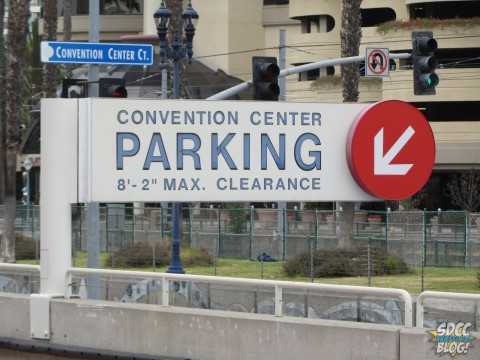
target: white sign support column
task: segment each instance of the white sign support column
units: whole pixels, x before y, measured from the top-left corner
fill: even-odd
[[[41,101],[41,134],[42,140],[41,165],[40,204],[40,294],[32,294],[30,304],[30,321],[32,338],[43,339],[50,339],[50,298],[55,297],[63,297],[66,291],[65,286],[65,278],[67,271],[71,266],[71,204],[78,202],[77,190],[78,186],[78,102],[50,99]],[[55,106],[47,106],[48,102],[54,102]]]
[[[42,148],[41,155],[41,198],[40,205],[41,239],[40,251],[41,279],[40,290],[41,294],[61,295],[65,294],[65,276],[67,269],[71,267],[71,204],[77,203],[78,173],[78,155],[77,151],[78,137],[78,103],[71,100],[44,99],[41,105],[42,110],[41,125]],[[55,106],[46,106],[50,102],[55,102]]]

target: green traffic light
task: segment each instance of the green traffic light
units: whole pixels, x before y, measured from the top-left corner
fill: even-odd
[[[426,88],[436,87],[439,83],[439,78],[437,74],[433,73],[424,77],[424,80]]]

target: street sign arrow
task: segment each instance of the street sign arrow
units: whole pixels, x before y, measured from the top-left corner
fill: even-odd
[[[420,190],[429,179],[435,162],[435,142],[432,130],[427,120],[420,111],[410,104],[396,100],[387,100],[371,105],[358,115],[349,132],[347,143],[347,160],[352,174],[359,185],[367,192],[373,196],[388,200],[400,200],[408,198]]]
[[[374,139],[374,175],[406,175],[413,165],[414,164],[391,164],[394,159],[405,146],[415,133],[415,131],[410,125],[398,139],[384,156],[384,128],[381,129],[376,135]]]

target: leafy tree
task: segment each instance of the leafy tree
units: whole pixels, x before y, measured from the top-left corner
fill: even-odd
[[[461,208],[470,212],[477,212],[480,208],[480,170],[476,169],[470,169],[470,170],[454,176],[447,185],[449,195],[453,203]]]
[[[6,205],[5,228],[3,238],[0,242],[0,261],[7,262],[15,262],[15,226],[16,204],[16,173],[17,155],[20,141],[19,124],[22,105],[21,98],[23,90],[25,74],[25,65],[29,7],[29,0],[10,0],[9,5],[8,26],[6,75],[5,79],[6,117],[6,154],[5,205]]]
[[[342,25],[340,34],[341,38],[341,57],[358,56],[361,37],[361,16],[360,7],[363,0],[342,0]],[[341,72],[343,91],[343,102],[357,102],[359,97],[359,82],[360,76],[357,64],[354,63],[350,64],[345,64],[341,66]],[[339,241],[340,247],[347,248],[351,248],[354,246],[353,237],[353,228],[355,203],[351,202],[343,202],[340,204],[343,209],[342,216],[343,217],[339,227]]]
[[[72,0],[64,0],[63,3],[63,41],[70,42],[72,35],[72,6],[73,8]],[[69,78],[71,77],[73,66],[69,64],[65,64],[64,67],[66,77]]]
[[[5,156],[6,152],[6,146],[5,139],[6,129],[5,106],[5,96],[0,96],[0,204],[4,203],[5,191],[6,160]],[[0,84],[5,84],[5,64],[6,60],[5,53],[4,31],[5,23],[4,25],[5,11],[5,0],[0,0]]]
[[[55,41],[57,38],[57,0],[45,0],[43,4],[44,22],[44,27],[46,36],[46,40],[51,41]],[[45,97],[56,97],[57,77],[57,65],[53,63],[46,63],[44,66],[44,70],[43,89]]]

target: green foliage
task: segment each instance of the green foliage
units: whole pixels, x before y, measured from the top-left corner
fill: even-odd
[[[367,269],[367,261],[366,254],[355,250],[316,250],[313,255],[313,277],[328,277],[359,276],[366,275]],[[401,259],[391,255],[388,255],[383,251],[376,249],[372,249],[371,253],[372,269],[372,275],[401,274],[408,272],[408,267]],[[285,262],[284,267],[285,273],[289,276],[310,276],[310,254],[307,252],[292,258]]]
[[[383,260],[383,265],[384,273],[389,275],[404,274],[409,272],[408,266],[406,264],[403,260],[397,257],[389,255],[386,255]]]
[[[327,76],[321,77],[311,82],[311,90],[318,90],[333,89],[337,88],[341,86],[342,82],[341,76],[337,75],[332,76]],[[361,77],[360,80],[360,85],[364,86],[368,88],[378,88],[382,83],[382,79],[375,78]]]
[[[118,268],[139,267],[152,266],[155,262],[155,266],[165,266],[169,264],[170,260],[171,246],[169,241],[163,241],[155,244],[144,242],[135,242],[110,254],[105,261],[105,266],[110,266]],[[194,265],[201,266],[205,266],[213,264],[213,259],[205,249],[187,248],[182,248],[181,253],[181,257],[182,263],[186,266],[190,266]]]
[[[250,213],[250,209],[246,209],[242,207],[244,205],[241,203],[229,203],[225,205],[225,209],[220,211],[228,214],[229,219],[228,226],[226,230],[227,232],[231,232],[237,234],[245,233],[248,231],[246,227],[249,217]]]
[[[378,32],[384,35],[392,31],[404,30],[409,31],[421,29],[425,29],[442,28],[454,26],[467,28],[480,25],[480,17],[474,17],[472,18],[463,18],[441,19],[425,18],[415,19],[403,21],[392,21],[386,22],[382,24],[377,27],[377,32]]]

